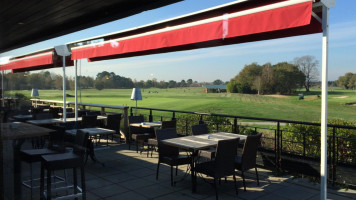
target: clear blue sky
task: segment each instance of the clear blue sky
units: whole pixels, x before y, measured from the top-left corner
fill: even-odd
[[[195,81],[212,81],[216,79],[227,81],[234,77],[242,69],[245,64],[249,64],[255,62],[262,64],[269,62],[273,64],[285,61],[290,62],[296,57],[300,57],[306,55],[311,55],[321,62],[321,34],[315,34],[313,35],[303,36],[243,44],[234,45],[162,54],[119,59],[89,63],[83,60],[81,64],[82,68],[81,73],[86,76],[96,76],[97,73],[105,70],[123,76],[138,80],[145,80],[155,78],[158,80],[174,80],[178,81],[191,78]],[[230,2],[233,0],[185,0],[185,1],[154,10],[148,11],[120,20],[49,40],[1,54],[0,57],[5,56],[15,56],[51,47],[86,38],[144,25],[174,17],[208,8]],[[337,0],[336,7],[332,9],[330,14],[329,63],[329,80],[335,80],[340,76],[348,72],[356,73],[356,0]],[[67,69],[67,75],[74,76],[74,67]],[[51,69],[50,72],[62,73],[61,69]],[[321,65],[318,70],[321,72]]]

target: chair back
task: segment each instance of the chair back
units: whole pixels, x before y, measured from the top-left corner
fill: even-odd
[[[73,112],[67,112],[66,115],[67,118],[74,118],[75,117],[75,113]]]
[[[172,120],[170,121],[162,121],[162,124],[161,129],[174,128],[176,128],[176,120]]]
[[[86,152],[89,139],[89,134],[82,131],[83,130],[78,129],[76,134],[73,149],[73,153],[74,153],[83,158]]]
[[[144,116],[140,115],[141,116],[129,116],[129,123],[139,123],[144,122]]]
[[[86,112],[86,115],[89,116],[94,116],[95,115],[96,116],[101,115],[101,112],[99,111],[90,111]]]
[[[180,155],[179,154],[179,149],[175,147],[164,144],[160,141],[167,139],[176,138],[177,136],[178,138],[177,133],[175,128],[171,128],[167,129],[157,129],[156,132],[156,138],[158,142],[158,149],[159,157],[174,156]]]
[[[220,178],[226,176],[232,175],[234,172],[235,168],[234,161],[235,163],[235,158],[237,154],[237,150],[239,141],[239,138],[235,139],[223,140],[218,141],[218,144],[216,149],[215,166],[215,170],[214,174],[216,178]]]
[[[112,115],[108,115],[107,118],[107,123],[106,128],[113,130],[117,131],[116,132],[116,133],[120,133],[120,126],[121,118],[122,114],[114,114]]]
[[[192,135],[197,135],[208,134],[208,128],[206,124],[197,124],[199,125],[194,125],[190,128],[192,128]]]
[[[246,138],[242,152],[241,165],[242,169],[245,170],[250,169],[255,167],[256,163],[256,158],[258,146],[260,145],[260,141],[262,134],[260,133],[255,135],[250,135]]]
[[[53,118],[53,114],[51,113],[38,113],[34,115],[34,119],[37,120],[48,119],[52,119]]]
[[[82,116],[82,122],[81,124],[82,128],[93,128],[97,126],[97,116],[95,115],[91,115],[93,116]]]
[[[49,137],[48,148],[59,152],[65,152],[65,129],[62,127],[58,127],[57,130],[49,133]]]

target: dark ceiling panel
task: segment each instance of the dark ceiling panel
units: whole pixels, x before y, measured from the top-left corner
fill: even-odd
[[[2,0],[0,3],[0,53],[4,52],[42,41],[105,23],[130,16],[144,11],[157,8],[183,0],[85,0]]]

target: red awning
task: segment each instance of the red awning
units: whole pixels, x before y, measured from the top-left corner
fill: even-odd
[[[56,67],[62,66],[62,62],[61,58],[56,55],[53,49],[52,51],[48,51],[31,55],[26,56],[18,57],[11,59],[9,63],[4,65],[0,66],[0,71],[7,70],[12,70],[12,73],[29,71],[46,69]],[[66,66],[73,66],[74,62],[69,59],[69,56],[67,60],[66,58]]]
[[[283,1],[272,4],[235,12],[197,21],[179,25],[123,37],[95,44],[76,47],[72,47],[72,60],[87,58],[92,61],[151,54],[193,49],[225,45],[278,38],[308,34],[322,32],[321,23],[312,17],[313,2],[310,0]]]

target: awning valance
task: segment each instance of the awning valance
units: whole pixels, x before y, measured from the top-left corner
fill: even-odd
[[[0,71],[6,70],[10,70],[13,72],[12,73],[29,71],[46,69],[56,67],[62,66],[62,60],[58,57],[54,51],[55,50],[49,50],[51,51],[47,51],[30,55],[27,55],[10,59],[9,63],[0,66]],[[73,61],[71,61],[69,57],[66,61],[67,66],[73,66]]]
[[[92,61],[151,54],[193,49],[233,44],[292,36],[322,32],[321,23],[312,17],[313,1],[309,0],[294,0],[292,1],[284,1],[240,11],[221,15],[205,19],[156,30],[146,32],[113,39],[99,43],[81,46],[72,48],[72,60],[87,58]]]

